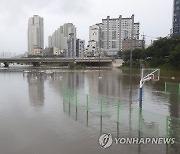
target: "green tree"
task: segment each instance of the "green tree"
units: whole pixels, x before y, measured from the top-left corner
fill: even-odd
[[[180,44],[180,36],[173,36],[169,37],[161,38],[158,40],[154,41],[154,43],[149,47],[145,50],[146,54],[146,62],[149,67],[157,67],[165,65],[168,67],[169,66],[175,66],[176,61],[178,61],[178,59],[174,59],[176,58],[172,56],[176,55],[176,57],[178,53],[177,53],[179,49],[177,47],[176,51],[175,49],[178,44]],[[174,61],[172,60],[173,58],[174,60]]]
[[[177,68],[180,68],[180,44],[178,44],[175,48],[170,54],[169,59],[172,65]]]
[[[123,52],[122,51],[118,51],[118,56],[122,58]]]
[[[132,63],[133,65],[132,66],[137,68],[138,67],[140,66],[140,61],[141,59],[145,59],[146,55],[145,56],[145,51],[142,49],[137,48],[133,50],[132,51]],[[130,50],[127,50],[122,52],[122,57],[124,61],[124,66],[125,66],[129,67],[130,63]]]

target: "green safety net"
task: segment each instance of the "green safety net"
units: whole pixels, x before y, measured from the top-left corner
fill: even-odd
[[[180,83],[173,83],[165,82],[165,92],[172,94],[180,95]]]
[[[105,98],[91,95],[85,94],[68,89],[64,89],[63,94],[63,107],[65,112],[74,119],[79,122],[89,127],[97,130],[101,132],[110,132],[116,136],[125,135],[123,134],[128,134],[134,137],[138,136],[140,132],[141,137],[176,137],[176,143],[179,144],[180,142],[180,119],[178,118],[172,117],[158,113],[151,112],[143,109],[133,107],[129,107],[129,112],[127,109],[127,105],[120,101]]]

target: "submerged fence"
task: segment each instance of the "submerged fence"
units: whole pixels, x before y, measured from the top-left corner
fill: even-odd
[[[180,119],[178,118],[168,116],[148,111],[143,109],[137,108],[131,106],[127,106],[127,104],[116,100],[103,98],[104,97],[98,97],[82,93],[68,89],[64,89],[63,94],[63,105],[64,111],[76,120],[83,124],[93,128],[101,132],[110,132],[117,136],[148,137],[174,137],[177,144],[180,144]]]
[[[175,83],[165,82],[165,92],[167,92],[173,94],[180,95],[180,83]]]

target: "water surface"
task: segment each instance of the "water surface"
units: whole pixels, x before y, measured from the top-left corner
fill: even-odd
[[[52,154],[95,153],[153,153],[178,153],[178,146],[174,147],[162,145],[115,145],[105,150],[101,149],[98,143],[98,139],[101,133],[108,132],[121,137],[134,137],[138,136],[138,126],[137,122],[138,114],[138,108],[139,72],[133,72],[132,81],[132,95],[130,95],[129,74],[129,70],[105,69],[100,71],[96,70],[85,70],[73,71],[56,69],[46,73],[24,73],[19,68],[18,71],[13,70],[1,70],[0,75],[0,83],[1,87],[0,92],[0,153],[5,154]],[[165,93],[164,88],[164,82],[180,83],[180,73],[176,72],[167,73],[163,71],[160,81],[155,83],[149,82],[144,85],[143,90],[143,111],[142,130],[143,128],[142,136],[164,136],[166,132],[165,128],[166,116],[180,118],[180,96],[172,93]],[[78,93],[79,103],[82,102],[87,93],[94,101],[90,101],[91,113],[89,113],[89,125],[87,126],[87,120],[85,113],[85,108],[79,104],[77,116],[75,110],[75,105],[71,105],[71,113],[69,114],[67,103],[63,101],[64,96],[63,92],[66,87]],[[99,116],[93,113],[100,110],[95,105],[97,99],[102,97],[106,104],[102,108],[107,115],[103,117],[103,124],[100,123]],[[179,126],[176,120],[171,119],[170,127],[171,131],[168,135],[175,136],[179,140],[179,135],[175,127]],[[120,118],[119,127],[117,130],[116,107],[116,102],[120,102]],[[99,75],[103,78],[99,79]],[[171,77],[175,77],[174,81]]]

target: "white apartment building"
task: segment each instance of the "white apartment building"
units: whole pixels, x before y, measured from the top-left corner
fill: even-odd
[[[39,17],[41,16],[35,15],[33,17],[29,18],[28,23],[28,54],[31,55],[36,55],[38,52],[35,50],[40,49],[42,50],[44,47],[44,31],[43,18]]]
[[[89,41],[93,41],[97,42],[97,47],[100,47],[101,43],[101,33],[102,25],[100,22],[99,24],[95,24],[95,25],[89,27]]]
[[[106,19],[102,19],[102,48],[106,51],[107,55],[116,55],[118,51],[122,50],[122,40],[131,38],[138,39],[139,39],[139,23],[135,23],[134,20],[134,15],[131,16],[131,18],[122,18],[121,14],[119,17],[120,18],[111,18],[108,15]]]
[[[52,36],[48,36],[48,47],[51,48],[52,46]]]
[[[51,34],[53,35],[48,37],[48,47],[54,47],[59,48],[61,52],[65,52],[64,53],[67,57],[71,56],[69,57],[75,57],[76,55],[76,27],[71,23],[67,23],[65,24],[64,25],[59,27],[53,34]],[[70,41],[71,38],[71,42],[73,40],[73,41],[74,42],[70,43],[67,42]],[[69,45],[71,44],[71,47],[68,47],[68,43]],[[72,40],[72,33],[73,34],[73,38]],[[73,43],[73,47],[72,45]],[[71,52],[70,50],[71,48]],[[69,53],[70,52],[72,53]]]
[[[139,33],[140,35],[139,31],[140,27],[140,23],[134,23],[134,30],[133,39],[138,40],[139,40]]]
[[[122,18],[121,14],[119,17],[120,18],[111,18],[108,15],[106,19],[102,19],[102,23],[91,26],[90,25],[89,36],[89,41],[93,41],[92,40],[97,42],[97,47],[99,47],[100,51],[105,54],[109,56],[112,56],[117,54],[117,52],[121,50],[122,52],[122,41],[125,39],[131,39],[131,37],[134,39],[139,40],[139,23],[135,23],[134,20],[134,15],[133,15],[129,18]]]

